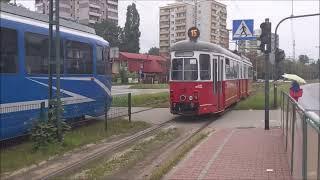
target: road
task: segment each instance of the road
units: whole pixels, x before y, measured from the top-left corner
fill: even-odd
[[[319,116],[320,108],[319,102],[320,96],[320,83],[312,83],[314,84],[309,84],[301,86],[301,87],[303,90],[303,95],[299,100],[299,102],[302,106],[304,108],[308,111],[312,111],[316,112]]]
[[[130,85],[122,85],[120,86],[112,86],[112,95],[127,94],[127,93],[138,94],[149,94],[161,92],[167,92],[170,90],[166,89],[129,89]]]

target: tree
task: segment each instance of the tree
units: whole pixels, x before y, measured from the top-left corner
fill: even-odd
[[[139,14],[136,8],[136,7],[135,3],[133,3],[127,7],[126,21],[123,34],[123,43],[121,49],[123,51],[125,51],[133,53],[139,53],[140,47],[139,40],[141,33],[139,30],[140,20]]]
[[[306,55],[299,55],[299,62],[303,63],[304,64],[310,63],[309,62],[309,57]]]
[[[122,28],[118,26],[113,22],[108,20],[104,20],[104,21],[100,23],[96,23],[94,26],[94,28],[97,34],[98,35],[102,37],[109,42],[111,47],[120,47],[121,45]]]
[[[148,54],[153,55],[159,55],[159,48],[155,47],[151,47],[148,52]]]

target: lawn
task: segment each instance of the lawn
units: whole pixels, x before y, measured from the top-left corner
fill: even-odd
[[[168,86],[168,84],[136,84],[131,86],[130,85],[130,89],[166,89],[170,88]]]
[[[104,139],[109,138],[116,135],[125,135],[134,133],[150,127],[150,125],[144,122],[135,121],[130,123],[126,120],[118,119],[108,122],[108,129],[109,130],[105,131],[104,126],[104,121],[99,121],[88,126],[84,126],[71,131],[66,134],[64,144],[60,146],[58,145],[52,145],[45,149],[33,152],[32,147],[32,142],[29,141],[10,148],[2,149],[0,156],[1,167],[0,165],[1,174],[10,171],[16,170],[23,167],[29,166],[36,163],[46,160],[50,157],[56,155],[60,155],[66,152],[90,143],[94,143],[100,140]]]
[[[146,94],[136,95],[132,95],[132,98],[131,103],[132,107],[161,107],[165,106],[168,107],[169,103],[169,93],[167,92],[162,92],[160,93]],[[126,95],[124,96],[114,96],[112,102],[112,107],[127,107],[128,105],[128,96]]]
[[[249,97],[244,100],[240,101],[235,107],[235,109],[240,110],[245,110],[249,109],[258,110],[263,110],[264,108],[265,100],[265,96],[264,83],[254,83],[252,86],[252,93]],[[279,106],[281,99],[281,91],[288,91],[290,87],[290,83],[280,83],[282,84],[278,84],[277,93],[278,106]],[[270,89],[269,94],[270,92],[269,101],[270,109],[276,109],[273,107],[274,99],[274,88],[272,83],[270,83]]]

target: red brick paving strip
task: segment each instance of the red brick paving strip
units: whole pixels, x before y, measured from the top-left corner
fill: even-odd
[[[178,168],[169,179],[259,179],[291,179],[287,156],[284,150],[284,143],[280,129],[273,129],[266,131],[261,128],[253,128],[247,129],[221,130],[213,134],[192,153]],[[267,169],[272,169],[272,172],[267,172]]]

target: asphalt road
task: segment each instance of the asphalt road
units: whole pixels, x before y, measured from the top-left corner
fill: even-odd
[[[120,86],[112,86],[112,95],[127,94],[127,93],[138,94],[149,94],[161,92],[167,92],[170,90],[166,89],[129,89],[130,85],[122,85]]]
[[[320,100],[320,83],[312,83],[314,84],[309,84],[301,86],[301,87],[303,90],[303,94],[301,98],[300,97],[299,102],[302,106],[304,108],[308,111],[313,111],[317,113],[319,116],[320,108],[319,102]]]

